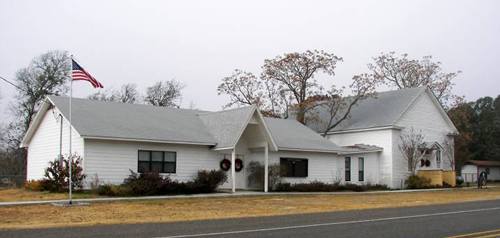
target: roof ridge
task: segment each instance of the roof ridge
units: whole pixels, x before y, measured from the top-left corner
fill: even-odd
[[[240,110],[251,108],[257,107],[254,105],[250,105],[248,106],[241,107],[237,108],[234,108],[226,110],[214,111],[206,111],[198,113],[197,115],[201,116],[209,114],[215,114],[229,112]]]
[[[157,106],[149,104],[135,103],[128,103],[112,101],[106,101],[94,100],[86,98],[79,98],[73,97],[72,100],[77,100],[84,101],[92,103],[105,104],[114,104],[128,106],[142,107],[146,107],[162,109],[169,110],[188,111],[197,112],[208,113],[211,111],[208,111],[197,109],[180,108],[172,107],[167,107]],[[49,95],[46,97],[51,98],[64,98],[69,99],[70,97],[69,96],[61,95]]]

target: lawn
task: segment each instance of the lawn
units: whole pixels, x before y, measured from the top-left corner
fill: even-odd
[[[37,205],[0,207],[0,228],[29,228],[90,225],[101,224],[145,223],[154,222],[166,222],[243,217],[270,216],[277,215],[324,212],[377,208],[414,206],[482,200],[500,199],[500,187],[480,190],[474,189],[463,189],[427,192],[395,193],[372,193],[321,195],[284,195],[250,196],[219,198],[181,198],[160,200],[107,202],[93,203],[87,206],[61,207],[50,205]]]
[[[57,193],[43,192],[31,191],[23,189],[11,188],[13,189],[0,189],[0,202],[21,201],[47,200],[54,200],[67,199],[69,194],[65,193]],[[78,198],[89,198],[98,197],[98,195],[86,192],[78,192],[73,194],[75,199]]]

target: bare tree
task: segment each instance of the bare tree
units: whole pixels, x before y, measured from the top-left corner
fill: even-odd
[[[120,92],[120,99],[119,101],[123,103],[128,103],[132,104],[137,102],[138,101],[138,97],[140,96],[137,90],[137,86],[134,84],[124,84],[126,85],[122,85]]]
[[[101,101],[112,102],[118,102],[134,104],[138,101],[139,93],[138,93],[136,88],[137,88],[135,84],[126,84],[122,86],[120,90],[112,90],[100,91],[95,93],[88,96],[88,99]]]
[[[153,86],[147,88],[147,94],[146,92],[145,102],[152,105],[156,106],[167,107],[178,107],[180,106],[178,101],[181,97],[181,91],[184,87],[183,84],[175,80],[170,80],[168,81],[163,81],[155,83]]]
[[[236,69],[231,76],[226,77],[222,79],[222,83],[217,87],[218,95],[228,95],[230,98],[230,102],[223,106],[226,108],[234,106],[251,105],[256,105],[265,116],[276,117],[287,117],[288,113],[289,101],[286,100],[289,95],[280,87],[279,83],[275,81],[263,80],[257,77],[252,73]]]
[[[402,153],[403,157],[408,163],[408,170],[414,174],[415,174],[417,166],[420,160],[424,157],[425,153],[424,142],[424,137],[420,132],[416,132],[413,128],[406,132],[403,132],[400,136],[401,143],[399,145],[399,149]]]
[[[235,105],[254,105],[261,106],[262,102],[263,92],[263,82],[257,78],[254,74],[237,69],[230,76],[222,78],[222,82],[217,89],[218,95],[224,94],[230,96],[230,102],[223,106],[225,108],[231,107]]]
[[[319,99],[318,107],[323,111],[327,112],[327,116],[320,119],[323,120],[324,128],[322,131],[324,136],[330,131],[336,127],[345,120],[349,118],[353,107],[357,105],[359,101],[367,98],[376,96],[375,89],[378,83],[377,79],[367,74],[362,74],[360,75],[355,75],[351,84],[349,87],[350,91],[350,96],[346,97],[344,96],[346,89],[342,88],[338,89],[334,86],[330,89],[325,97]]]
[[[451,91],[454,85],[454,80],[461,71],[449,73],[443,72],[440,61],[434,62],[432,56],[424,56],[421,60],[415,59],[410,59],[407,54],[402,54],[399,56],[394,52],[387,52],[373,58],[373,63],[368,64],[369,71],[372,71],[373,76],[383,81],[387,85],[399,89],[426,86],[430,88],[443,105],[447,105],[448,101],[452,99],[453,96]]]
[[[65,84],[69,77],[70,70],[69,57],[66,51],[51,51],[33,59],[29,66],[18,71],[16,75],[15,81],[17,88],[16,100],[10,109],[15,114],[15,121],[8,125],[7,140],[12,147],[18,147],[24,134],[28,128],[41,103],[47,95],[57,95],[66,93],[68,88]]]
[[[448,163],[452,171],[455,171],[455,164],[454,151],[455,149],[454,142],[453,138],[449,137],[446,137],[443,142],[442,146],[443,148],[443,152],[446,156],[446,160]]]
[[[322,51],[315,50],[301,53],[288,53],[281,56],[278,56],[273,59],[267,59],[262,67],[263,71],[261,75],[262,79],[266,80],[279,82],[279,92],[286,92],[290,94],[294,100],[292,103],[295,107],[296,114],[296,118],[300,123],[305,123],[305,116],[306,112],[310,106],[308,98],[315,95],[322,95],[323,89],[318,83],[314,77],[319,73],[325,73],[328,75],[333,76],[338,61],[342,61],[342,57],[338,57],[333,54]]]
[[[231,76],[224,78],[218,89],[219,94],[226,94],[230,96],[230,101],[225,107],[236,105],[254,104],[259,106],[262,113],[267,116],[280,117],[286,118],[292,114],[302,123],[318,119],[317,108],[328,112],[329,116],[322,124],[326,124],[324,130],[325,134],[350,116],[351,108],[361,100],[374,94],[377,79],[366,74],[354,76],[352,83],[349,87],[351,95],[345,99],[346,88],[336,88],[334,84],[330,91],[325,92],[315,79],[316,74],[323,73],[333,77],[336,64],[343,59],[327,52],[314,50],[301,53],[290,53],[265,61],[260,78],[250,73],[239,70],[235,71]]]

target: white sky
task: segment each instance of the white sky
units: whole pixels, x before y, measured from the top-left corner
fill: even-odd
[[[345,59],[339,64],[335,78],[322,78],[321,82],[326,86],[347,84],[354,74],[365,72],[367,63],[382,51],[406,52],[415,57],[430,55],[442,62],[446,71],[463,70],[457,81],[455,92],[473,99],[486,95],[495,96],[500,93],[500,1],[460,1],[456,0],[402,1],[259,1],[255,0],[249,1],[122,1],[42,1],[0,0],[0,75],[12,80],[18,69],[27,65],[33,57],[50,50],[68,50],[107,88],[117,88],[124,83],[136,83],[141,90],[159,80],[178,79],[186,84],[183,94],[183,106],[188,107],[192,101],[199,109],[218,110],[228,99],[217,95],[216,88],[221,78],[228,75],[237,67],[259,74],[264,59],[288,52],[316,49],[332,52]],[[0,81],[0,112],[6,113],[6,106],[13,96],[13,88]],[[83,82],[77,82],[75,92],[76,97],[84,97],[93,92],[92,88]]]

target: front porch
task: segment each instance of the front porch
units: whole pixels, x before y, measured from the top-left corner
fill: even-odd
[[[247,170],[248,165],[252,162],[258,162],[263,165],[264,169],[263,177],[264,185],[262,189],[264,192],[268,192],[269,176],[269,155],[270,151],[278,151],[267,129],[262,117],[256,109],[248,122],[244,127],[241,133],[235,140],[236,142],[232,148],[216,148],[215,151],[217,151],[221,159],[220,163],[222,169],[228,172],[228,181],[220,187],[226,189],[234,193],[238,190],[247,191],[251,190],[255,191],[255,187],[249,186],[248,179],[249,174]]]

